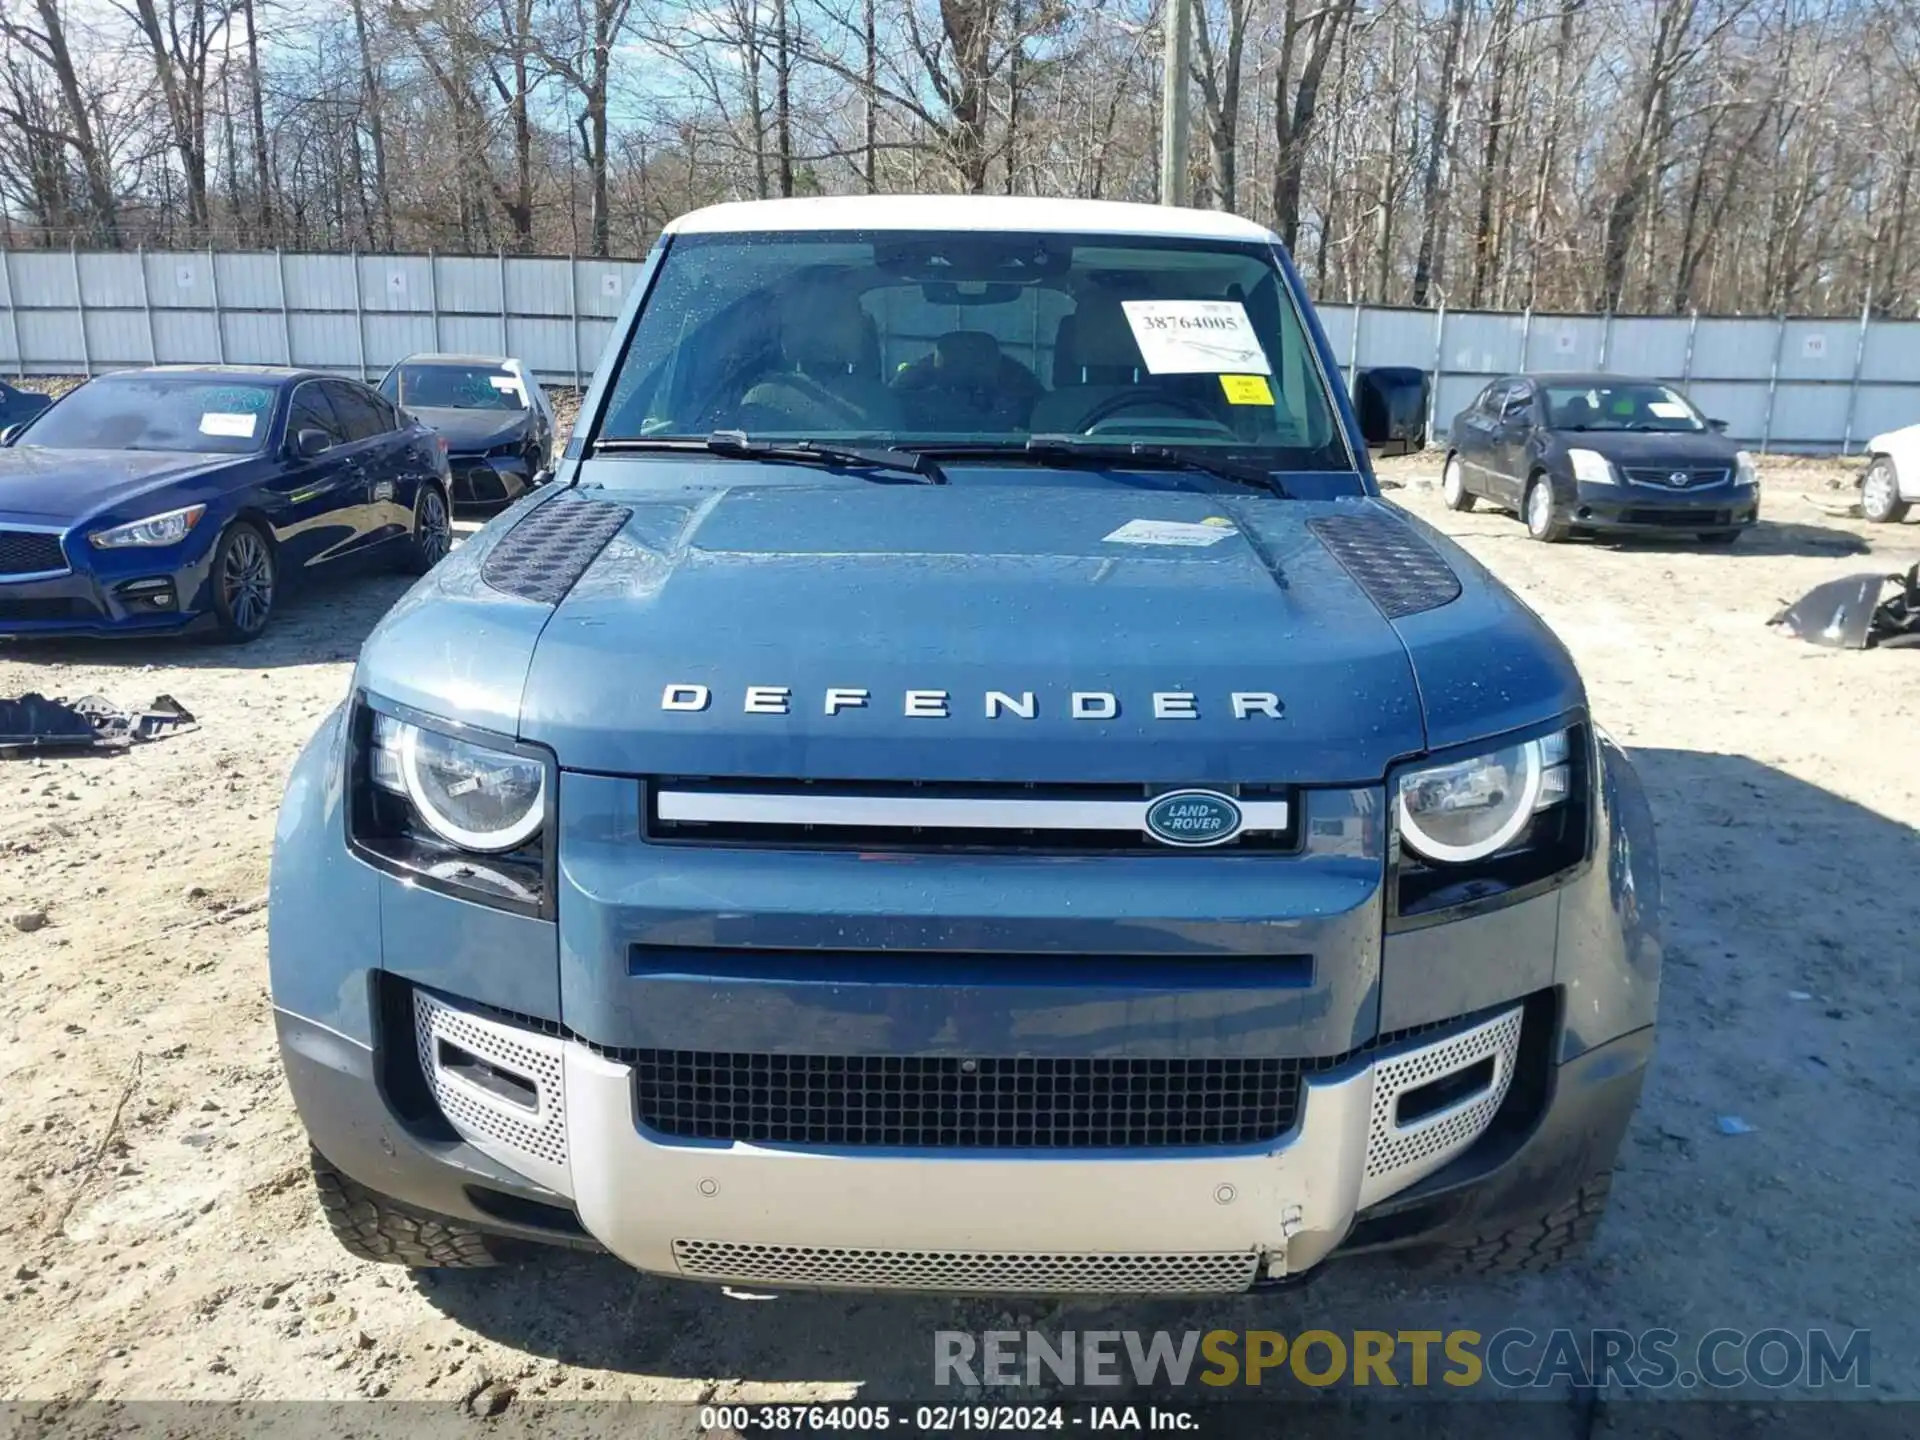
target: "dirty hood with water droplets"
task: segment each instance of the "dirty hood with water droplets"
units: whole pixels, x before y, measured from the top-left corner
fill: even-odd
[[[1316,515],[1400,514],[1376,500],[1298,501],[1164,489],[958,485],[843,485],[597,492],[633,511],[539,630],[521,693],[519,735],[554,749],[563,767],[622,774],[871,780],[1225,784],[1377,782],[1396,759],[1550,717],[1580,702],[1578,678],[1551,633],[1457,548],[1426,531],[1462,580],[1462,594],[1439,609],[1390,621],[1308,525]],[[1131,523],[1151,541],[1219,533],[1211,543],[1122,543],[1112,537]]]

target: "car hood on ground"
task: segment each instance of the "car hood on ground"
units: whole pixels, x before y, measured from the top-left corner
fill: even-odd
[[[1567,447],[1594,450],[1620,466],[1705,465],[1717,463],[1732,468],[1740,447],[1727,437],[1711,431],[1701,433],[1559,429],[1554,433]]]
[[[147,451],[58,449],[22,444],[0,450],[0,514],[49,523],[74,522],[144,493],[251,460],[249,455]]]
[[[446,438],[451,453],[477,452],[524,438],[529,428],[532,412],[409,406],[407,411]]]
[[[1396,759],[1561,715],[1583,701],[1570,660],[1545,626],[1456,547],[1377,500],[1310,502],[1158,490],[962,484],[947,487],[795,485],[676,491],[551,491],[496,518],[388,617],[364,650],[360,682],[394,700],[551,746],[564,767],[616,773],[806,778],[1200,783],[1377,782]],[[488,558],[528,513],[567,494],[616,504],[632,512],[555,606],[510,596],[486,583]],[[1443,607],[1390,621],[1308,523],[1329,516],[1372,516],[1425,538],[1460,578],[1461,594]],[[1121,544],[1106,538],[1133,521],[1209,527],[1223,538],[1203,546]],[[1074,693],[1115,697],[1113,719],[1074,718]],[[1234,713],[1234,694],[1278,696],[1282,718]],[[668,686],[706,686],[701,710],[663,709]],[[786,713],[749,713],[747,687],[785,692]],[[1155,695],[1192,695],[1197,718],[1156,717]],[[1035,717],[987,713],[988,692],[1034,701]],[[828,689],[866,691],[866,703],[826,710]],[[908,692],[939,692],[917,704],[944,714],[909,715]]]

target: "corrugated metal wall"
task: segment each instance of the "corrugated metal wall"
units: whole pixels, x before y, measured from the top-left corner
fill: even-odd
[[[392,256],[193,252],[0,252],[0,374],[82,374],[158,362],[290,363],[376,379],[393,361],[418,350],[467,350],[518,355],[551,385],[578,385],[591,375],[641,267],[640,262],[558,258]],[[1875,432],[1920,421],[1920,322],[1493,314],[1324,305],[1319,314],[1345,365],[1411,365],[1438,374],[1432,408],[1436,435],[1491,376],[1522,370],[1597,370],[1648,375],[1679,384],[1742,440],[1777,450],[1851,450]]]

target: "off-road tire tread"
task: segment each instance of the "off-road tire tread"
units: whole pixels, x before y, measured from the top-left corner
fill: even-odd
[[[1577,1257],[1594,1238],[1606,1208],[1612,1176],[1610,1171],[1591,1176],[1574,1195],[1557,1208],[1497,1235],[1473,1238],[1447,1246],[1433,1253],[1427,1268],[1434,1274],[1452,1276],[1492,1276],[1550,1271]]]
[[[455,1221],[414,1211],[350,1179],[316,1153],[312,1158],[312,1172],[322,1210],[337,1240],[350,1253],[360,1259],[415,1268],[486,1268],[500,1263],[491,1236]]]

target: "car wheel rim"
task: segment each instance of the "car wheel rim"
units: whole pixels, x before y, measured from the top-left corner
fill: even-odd
[[[244,632],[253,632],[264,624],[272,603],[273,587],[272,561],[263,542],[249,530],[239,530],[231,537],[222,569],[222,594],[228,612],[237,628]]]
[[[1552,501],[1550,492],[1544,481],[1535,485],[1529,500],[1529,526],[1537,533],[1545,533],[1550,522]]]
[[[1445,468],[1443,479],[1443,488],[1446,495],[1450,500],[1458,500],[1460,491],[1460,473],[1458,461],[1450,459]]]
[[[430,488],[423,498],[420,525],[420,545],[425,558],[431,563],[435,563],[449,552],[451,543],[451,529],[445,505],[438,491]]]
[[[1886,509],[1891,499],[1891,478],[1882,467],[1874,467],[1867,475],[1865,481],[1865,494],[1866,508],[1877,511]]]

